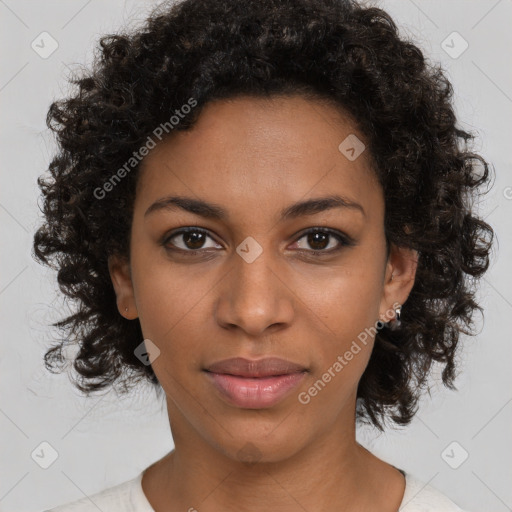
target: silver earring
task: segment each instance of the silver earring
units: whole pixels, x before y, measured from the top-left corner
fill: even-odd
[[[128,312],[128,307],[125,307],[125,312]]]
[[[395,319],[389,323],[390,328],[393,330],[399,328],[401,325],[401,305],[398,305],[395,309]]]

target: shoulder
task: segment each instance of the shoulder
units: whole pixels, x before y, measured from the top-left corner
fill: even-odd
[[[100,510],[107,512],[154,512],[142,489],[141,481],[143,472],[134,478],[90,496],[53,508],[43,512],[97,512]]]
[[[407,472],[405,475],[406,481],[406,485],[404,495],[398,512],[469,512],[462,509],[445,495],[432,486],[423,482]]]

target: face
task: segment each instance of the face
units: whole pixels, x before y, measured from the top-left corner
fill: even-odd
[[[413,285],[415,254],[392,246],[388,259],[384,231],[384,198],[365,149],[357,158],[338,147],[350,135],[364,139],[335,107],[298,97],[265,99],[245,97],[208,103],[191,131],[175,133],[151,151],[142,164],[134,206],[129,264],[113,257],[108,261],[120,313],[127,318],[139,318],[144,335],[160,352],[151,364],[166,394],[171,427],[177,447],[183,436],[235,459],[244,451],[256,451],[259,460],[282,460],[329,433],[353,429],[357,386],[372,352],[376,322],[393,318],[393,303],[404,303]],[[235,357],[257,360],[273,356],[289,361],[304,370],[285,377],[268,377],[259,384],[235,377],[219,377],[205,370],[216,362]]]

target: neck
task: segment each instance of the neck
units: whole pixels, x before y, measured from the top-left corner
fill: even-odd
[[[402,500],[405,484],[403,476],[394,468],[374,456],[355,441],[355,422],[344,423],[345,429],[339,424],[329,426],[324,433],[288,457],[277,456],[271,445],[245,443],[243,450],[229,454],[209,443],[190,426],[175,420],[171,426],[176,448],[145,471],[142,488],[156,512],[184,510],[207,512],[234,510],[257,512],[295,512],[299,510],[376,510],[393,512],[397,510]],[[173,410],[169,417],[180,418],[179,412]]]

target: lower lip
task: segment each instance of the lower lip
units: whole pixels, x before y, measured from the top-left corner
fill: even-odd
[[[214,385],[228,401],[231,404],[243,408],[254,409],[258,409],[270,407],[276,404],[280,401],[293,389],[299,385],[305,375],[305,372],[295,373],[277,376],[257,378],[250,378],[209,372],[205,372]]]

